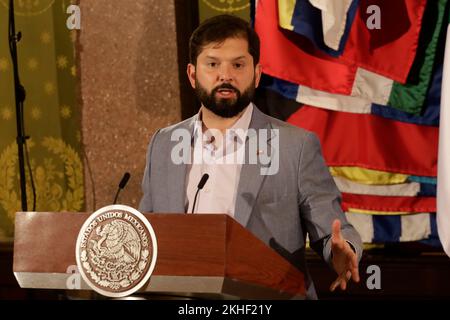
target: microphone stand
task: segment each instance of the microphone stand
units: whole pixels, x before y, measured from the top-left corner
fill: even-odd
[[[21,84],[19,79],[17,51],[16,43],[20,41],[21,37],[21,31],[17,35],[15,32],[14,7],[14,0],[9,0],[9,45],[11,54],[13,69],[14,81],[15,95],[16,113],[17,135],[18,155],[19,165],[20,181],[21,197],[22,211],[27,211],[26,179],[25,172],[24,144],[29,137],[25,135],[23,105],[26,95],[24,87]]]

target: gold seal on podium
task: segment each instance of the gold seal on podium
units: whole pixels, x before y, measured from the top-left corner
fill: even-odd
[[[156,264],[157,252],[157,243],[153,229],[148,220],[138,211],[133,208],[122,205],[111,205],[102,208],[93,213],[83,224],[78,235],[76,249],[76,257],[78,268],[84,280],[93,290],[107,297],[122,297],[130,295],[139,290],[149,279]]]

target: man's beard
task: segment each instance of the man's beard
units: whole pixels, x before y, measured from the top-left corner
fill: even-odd
[[[242,93],[236,88],[230,84],[224,83],[216,87],[215,87],[209,95],[207,91],[199,82],[197,78],[195,91],[198,98],[204,106],[218,116],[225,118],[231,118],[242,112],[249,104],[253,100],[255,89],[255,81],[254,78],[251,85]],[[216,94],[221,89],[228,89],[233,91],[237,97],[234,98],[215,98]]]

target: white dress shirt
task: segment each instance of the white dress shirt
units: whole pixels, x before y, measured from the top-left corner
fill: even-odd
[[[227,129],[224,139],[219,131],[211,133],[210,131],[203,132],[200,111],[197,117],[198,121],[195,121],[193,155],[193,164],[189,165],[186,176],[187,181],[186,198],[185,209],[191,214],[195,195],[199,181],[205,173],[209,174],[209,178],[203,188],[198,194],[195,206],[194,213],[224,213],[233,217],[234,213],[237,191],[242,163],[239,158],[245,154],[245,139],[252,115],[253,109],[253,105],[249,104],[242,115],[231,128]]]

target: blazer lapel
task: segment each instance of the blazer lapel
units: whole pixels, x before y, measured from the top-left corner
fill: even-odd
[[[186,192],[186,175],[188,164],[183,163],[181,164],[174,164],[171,160],[168,165],[169,166],[167,179],[169,184],[169,196],[168,194],[169,202],[169,207],[171,212],[180,213],[185,212]],[[186,126],[180,128],[189,130],[191,134],[191,142],[190,146],[192,145],[193,139],[194,123],[197,117],[193,116],[192,121],[187,122]],[[172,148],[180,141],[176,141],[171,143],[170,151],[174,149]]]
[[[171,212],[177,213],[181,213],[185,212],[185,202],[186,190],[185,186],[186,180],[186,164],[175,165],[171,164],[168,172],[169,194],[169,207]]]
[[[246,150],[246,162],[242,165],[236,198],[234,218],[242,225],[246,226],[256,202],[259,192],[266,175],[261,174],[261,171],[265,166],[270,166],[270,163],[266,165],[261,164],[258,160],[256,164],[248,164],[249,153],[252,148],[249,148],[249,141],[252,134],[258,134],[259,129],[265,129],[269,130],[272,128],[265,115],[254,106],[252,117],[249,128],[254,129],[257,133],[250,131],[245,144]],[[268,135],[267,143],[270,143],[271,136]]]

